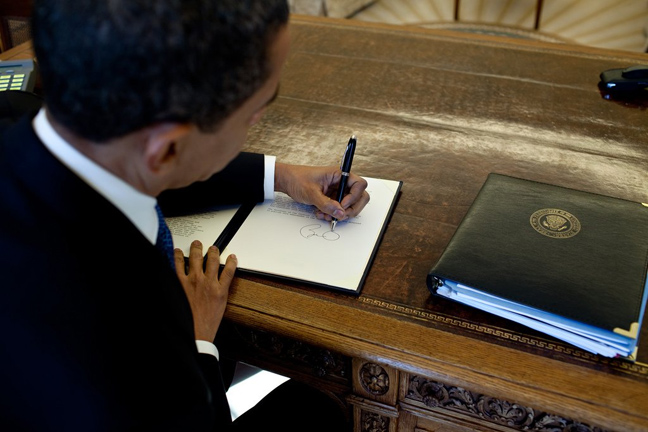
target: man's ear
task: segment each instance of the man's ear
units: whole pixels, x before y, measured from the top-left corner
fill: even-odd
[[[191,127],[187,124],[173,123],[161,123],[151,127],[148,131],[145,150],[145,158],[148,168],[153,172],[160,173],[171,167],[175,162],[178,155],[178,142],[189,133]]]

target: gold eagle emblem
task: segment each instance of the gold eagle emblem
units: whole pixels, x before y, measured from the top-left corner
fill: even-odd
[[[562,209],[548,208],[537,210],[530,216],[530,224],[537,232],[545,236],[553,238],[569,238],[578,234],[581,229],[580,221],[572,214]]]

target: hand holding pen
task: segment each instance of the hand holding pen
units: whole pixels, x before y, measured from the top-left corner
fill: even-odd
[[[349,140],[342,159],[340,168],[341,172],[341,177],[336,199],[341,203],[344,196],[347,185],[356,146],[356,138],[354,134]],[[332,218],[330,226],[333,232],[337,223],[337,218]]]

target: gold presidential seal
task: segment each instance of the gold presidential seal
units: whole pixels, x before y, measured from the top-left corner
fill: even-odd
[[[545,236],[553,238],[569,238],[578,234],[581,229],[580,221],[572,214],[564,210],[551,208],[541,209],[533,213],[530,218],[530,224],[536,231]]]

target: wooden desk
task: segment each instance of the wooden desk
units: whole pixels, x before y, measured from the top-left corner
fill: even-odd
[[[648,430],[648,329],[643,327],[638,361],[634,363],[598,357],[510,322],[431,296],[425,284],[426,274],[441,253],[490,172],[497,172],[642,202],[648,201],[648,119],[645,106],[603,100],[596,87],[601,70],[648,62],[648,55],[401,27],[377,26],[348,21],[294,17],[292,24],[293,45],[281,85],[281,95],[250,134],[246,149],[276,155],[286,163],[336,164],[348,136],[355,132],[359,141],[353,169],[361,175],[404,180],[402,194],[362,293],[358,298],[290,283],[238,274],[233,285],[224,328],[224,353],[229,347],[238,359],[316,384],[350,408],[356,432],[506,430]]]
[[[648,55],[473,35],[302,17],[292,18],[292,49],[282,80],[280,96],[249,135],[247,150],[276,154],[282,161],[307,164],[336,164],[350,134],[359,136],[354,168],[358,174],[404,181],[402,194],[362,293],[358,298],[269,279],[239,275],[234,284],[226,316],[238,359],[311,382],[333,393],[352,408],[356,431],[544,430],[553,426],[561,430],[648,430],[648,335],[644,325],[638,363],[600,358],[533,331],[430,295],[425,283],[427,272],[439,257],[490,171],[648,203],[648,115],[644,106],[606,101],[596,88],[601,70],[648,62]]]
[[[21,60],[32,59],[34,55],[33,52],[32,41],[27,41],[10,49],[0,53],[0,60],[4,61],[11,60]]]

